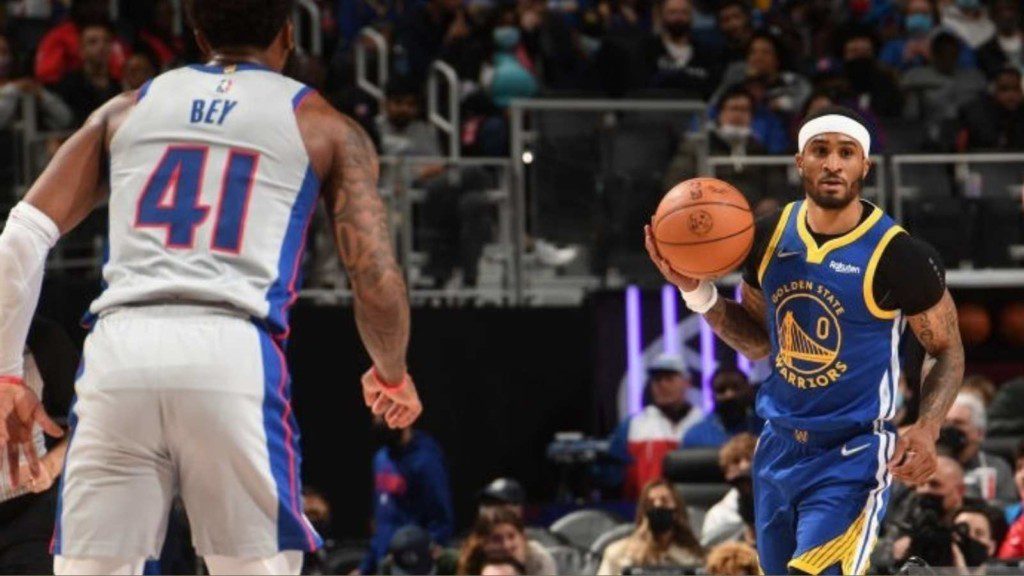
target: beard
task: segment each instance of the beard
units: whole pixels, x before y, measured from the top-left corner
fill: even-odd
[[[863,178],[859,178],[847,183],[843,190],[838,192],[827,192],[819,190],[818,184],[804,177],[804,189],[811,202],[823,209],[830,210],[841,210],[850,205],[853,201],[857,200],[863,187]]]

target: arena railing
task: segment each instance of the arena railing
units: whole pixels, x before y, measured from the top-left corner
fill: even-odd
[[[473,158],[382,156],[380,160],[381,172],[379,188],[388,210],[396,256],[409,284],[411,302],[420,304],[441,301],[456,303],[468,301],[501,305],[515,303],[513,287],[516,283],[515,252],[520,249],[513,231],[512,164],[509,158]],[[417,206],[427,201],[429,195],[438,188],[458,189],[459,199],[466,200],[471,194],[475,202],[494,207],[496,214],[496,234],[484,245],[477,285],[442,288],[424,288],[420,286],[429,257],[423,246],[417,246],[417,225],[437,226],[436,222],[423,222],[414,215]],[[352,299],[351,289],[346,284],[334,289],[323,286],[343,277],[328,229],[314,227],[317,237],[309,241],[323,249],[320,254],[314,254],[312,288],[303,291],[303,296],[323,302],[343,302]],[[444,167],[440,173],[432,176],[428,182],[419,182],[416,173],[421,169],[430,166]],[[479,184],[471,188],[467,183],[469,170],[477,170]]]
[[[321,10],[314,0],[297,0],[295,7],[293,18],[295,29],[295,37],[296,45],[300,47],[305,47],[306,34],[302,25],[302,18],[301,13],[305,12],[309,20],[309,28],[310,30],[308,48],[308,53],[318,57],[323,55],[322,17]]]
[[[453,67],[441,60],[437,60],[432,63],[428,79],[428,120],[447,136],[449,158],[456,161],[460,156],[461,143],[460,138],[460,92],[458,75]],[[441,103],[440,89],[442,79],[448,91],[446,97],[448,113],[446,118],[440,111]]]
[[[356,78],[357,86],[378,102],[378,109],[382,111],[384,107],[384,89],[388,80],[389,60],[389,50],[387,40],[380,32],[370,27],[364,27],[360,31],[354,47],[355,52]],[[370,79],[368,75],[368,50],[371,45],[376,55],[376,81]]]
[[[535,99],[512,99],[509,109],[511,143],[510,154],[513,168],[514,230],[518,248],[515,253],[516,283],[514,287],[515,302],[535,302],[551,298],[553,294],[566,290],[577,290],[580,294],[601,285],[602,281],[592,275],[580,276],[563,275],[556,281],[546,281],[542,283],[524,273],[524,249],[528,237],[537,237],[538,210],[537,194],[533,194],[529,203],[527,197],[526,168],[533,160],[533,152],[527,147],[536,137],[535,131],[526,125],[532,114],[540,111],[551,112],[610,114],[621,113],[639,114],[648,113],[669,113],[694,114],[700,119],[696,127],[699,132],[703,132],[707,124],[707,105],[704,101],[690,100],[557,98],[539,98]],[[533,229],[528,230],[528,219]]]
[[[903,200],[912,193],[912,187],[905,186],[904,167],[919,165],[951,165],[954,170],[955,184],[961,185],[967,197],[976,195],[969,190],[976,184],[980,187],[980,182],[973,183],[973,174],[970,169],[970,164],[1016,164],[1024,166],[1024,153],[963,153],[961,154],[898,154],[889,156],[893,174],[894,217],[899,221],[903,222]],[[1013,195],[1024,200],[1024,179],[1018,179],[1014,184],[1016,189],[1012,191],[1007,190],[1007,196]],[[977,194],[982,194],[978,189]]]

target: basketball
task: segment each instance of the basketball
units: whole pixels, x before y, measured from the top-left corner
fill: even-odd
[[[992,329],[991,318],[987,309],[980,305],[972,303],[965,303],[958,306],[958,318],[959,328],[964,345],[975,346],[982,344],[989,339]]]
[[[753,214],[747,201],[741,192],[727,182],[713,178],[694,178],[682,182],[670,190],[661,201],[653,218],[652,231],[659,252],[678,273],[697,279],[711,279],[725,275],[740,265],[752,248],[755,230]]]
[[[1000,313],[1000,331],[1004,339],[1013,346],[1018,347],[1024,346],[1024,303],[1013,303],[1006,306]]]

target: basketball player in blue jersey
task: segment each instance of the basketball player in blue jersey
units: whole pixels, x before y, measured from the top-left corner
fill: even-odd
[[[37,424],[53,436],[61,434],[23,382],[22,353],[49,249],[105,200],[109,211],[109,256],[103,268],[105,290],[89,308],[93,324],[80,367],[53,547],[57,574],[140,574],[146,558],[159,555],[172,499],[180,493],[187,509],[195,547],[213,574],[299,574],[303,552],[316,549],[321,541],[302,512],[298,429],[290,405],[290,382],[284,352],[309,222],[319,197],[333,216],[333,230],[354,291],[356,324],[374,366],[362,377],[363,401],[392,427],[408,428],[423,410],[406,368],[409,314],[404,282],[390,245],[386,213],[377,191],[378,164],[372,143],[356,123],[335,111],[319,94],[279,74],[293,46],[292,0],[186,0],[198,45],[209,55],[208,63],[170,71],[104,105],[67,141],[21,203],[12,210],[0,238],[0,442],[14,465],[23,457],[36,477],[40,472],[31,432]],[[354,351],[339,350],[339,361],[355,357]]]
[[[863,120],[847,108],[831,107],[810,116],[801,127],[796,162],[806,197],[785,207],[780,214],[757,223],[754,247],[745,266],[740,303],[719,296],[713,284],[678,275],[658,253],[649,226],[645,232],[647,250],[665,277],[680,288],[688,308],[703,315],[721,339],[752,360],[768,357],[773,370],[758,392],[757,412],[767,421],[755,452],[753,476],[757,549],[764,574],[864,574],[885,512],[892,476],[912,485],[924,482],[936,468],[935,441],[961,381],[964,363],[954,304],[944,285],[943,274],[933,249],[913,239],[877,207],[859,198],[870,167],[870,137]],[[919,418],[897,439],[892,423],[900,364],[898,347],[905,321],[937,363],[921,385]]]

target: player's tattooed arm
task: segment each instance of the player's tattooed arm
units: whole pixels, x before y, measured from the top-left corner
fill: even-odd
[[[889,462],[889,468],[895,477],[912,486],[925,482],[935,471],[937,464],[935,448],[940,429],[961,385],[964,367],[964,355],[959,333],[956,308],[947,289],[937,304],[925,312],[909,317],[909,324],[929,355],[936,359],[935,364],[922,382],[919,415],[918,420],[900,434],[892,457]]]
[[[935,364],[922,383],[919,421],[932,425],[937,431],[945,419],[946,415],[958,392],[962,381],[964,369],[964,353],[959,331],[956,308],[947,289],[937,304],[927,311],[909,318],[909,324],[929,356],[935,358]]]
[[[381,377],[390,382],[400,382],[406,371],[406,354],[410,328],[409,307],[403,275],[395,259],[387,219],[387,212],[377,188],[379,171],[377,155],[373,143],[359,125],[343,116],[343,130],[338,138],[327,200],[338,250],[349,277],[355,297],[355,316],[360,335]]]
[[[771,349],[765,321],[765,302],[763,292],[743,282],[741,286],[742,302],[737,302],[720,296],[717,302],[704,316],[706,320],[720,338],[737,351],[753,361],[766,357]]]

